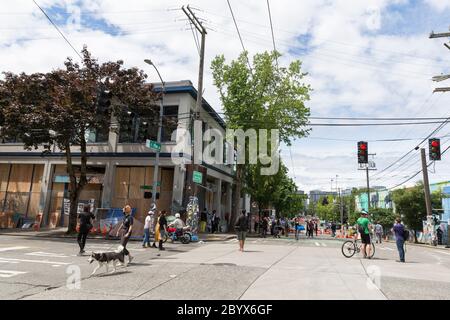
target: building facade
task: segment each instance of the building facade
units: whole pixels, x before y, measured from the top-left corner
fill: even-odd
[[[130,115],[129,125],[118,130],[118,124],[112,121],[109,132],[88,134],[88,184],[81,193],[79,204],[90,204],[97,208],[122,208],[126,203],[136,209],[136,218],[142,221],[150,205],[156,154],[152,149],[148,149],[145,144],[146,139],[156,140],[157,128],[154,120],[141,119],[138,115]],[[199,198],[200,207],[215,210],[223,220],[232,209],[232,202],[234,169],[232,164],[201,164],[195,170],[202,172],[202,184],[194,184],[192,180],[193,167],[190,162],[190,155],[183,152],[176,153],[181,160],[179,165],[173,161],[173,153],[176,143],[171,134],[177,129],[191,130],[191,116],[195,107],[197,92],[190,81],[167,82],[163,101],[164,111],[164,121],[158,174],[157,197],[157,206],[159,210],[166,210],[171,213],[183,210],[193,193]],[[26,151],[21,143],[0,143],[0,218],[0,227],[13,227],[18,218],[33,219],[40,213],[43,218],[43,224],[51,227],[66,226],[68,222],[68,196],[69,178],[66,171],[66,160],[64,154],[56,148],[44,156],[41,150]],[[225,122],[204,99],[199,116],[203,123],[203,131],[213,128],[225,134]],[[74,157],[74,164],[80,166],[79,152],[75,146],[72,150]],[[155,84],[156,91],[161,85]]]

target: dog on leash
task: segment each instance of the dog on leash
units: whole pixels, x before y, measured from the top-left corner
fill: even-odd
[[[88,261],[90,264],[95,261],[97,262],[97,265],[94,270],[90,276],[92,276],[98,271],[96,270],[100,269],[104,264],[106,268],[106,273],[108,273],[108,267],[110,262],[112,262],[113,270],[109,273],[113,274],[116,270],[116,265],[117,267],[118,263],[123,264],[125,268],[127,267],[127,263],[125,263],[125,258],[124,251],[120,250],[120,246],[118,251],[110,252],[92,252],[90,257],[89,257]]]

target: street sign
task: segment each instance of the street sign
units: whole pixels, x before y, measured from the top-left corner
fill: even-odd
[[[195,183],[202,184],[203,179],[202,178],[202,173],[197,171],[193,171],[193,182]]]
[[[148,140],[147,138],[146,143],[146,147],[152,149],[153,149],[159,152],[161,149],[161,144],[155,141],[151,140]]]
[[[152,185],[142,185],[141,184],[140,189],[147,190],[152,190]],[[161,187],[161,183],[159,180],[157,183],[158,188],[160,185]]]

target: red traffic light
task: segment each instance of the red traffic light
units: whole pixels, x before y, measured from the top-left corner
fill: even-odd
[[[434,140],[431,142],[431,146],[434,147],[439,147],[439,142],[436,140]]]
[[[360,146],[361,151],[362,150],[366,150],[367,148],[367,144],[362,143]]]

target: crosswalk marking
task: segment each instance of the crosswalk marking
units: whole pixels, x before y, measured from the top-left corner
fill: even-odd
[[[321,245],[317,242],[315,242],[316,247],[317,246],[319,246]]]
[[[18,275],[28,273],[26,272],[19,271],[5,270],[0,270],[0,278],[10,278]]]
[[[17,246],[15,247],[10,247],[0,248],[0,252],[11,251],[20,250],[30,248],[28,247],[21,246]]]
[[[62,258],[66,258],[69,256],[62,254],[55,253],[41,252],[33,252],[31,253],[27,253],[24,255],[34,256],[45,257]]]
[[[325,243],[321,243],[323,247],[326,247],[327,245]]]
[[[118,246],[111,247],[97,246],[90,246],[85,249],[88,252],[92,251],[96,251],[101,250],[106,252],[106,251],[110,252],[111,251],[116,251],[118,247]],[[138,251],[140,252],[147,251],[146,249],[138,248],[127,248],[129,252],[130,251]]]
[[[0,258],[0,263],[5,262],[11,262],[9,261],[16,262],[20,262],[37,263],[48,264],[57,265],[55,264],[62,265],[68,265],[71,263],[59,262],[44,260],[34,260],[24,259],[6,258]]]
[[[446,252],[438,250],[436,252],[442,253],[443,254],[450,255],[450,253],[448,252]]]

